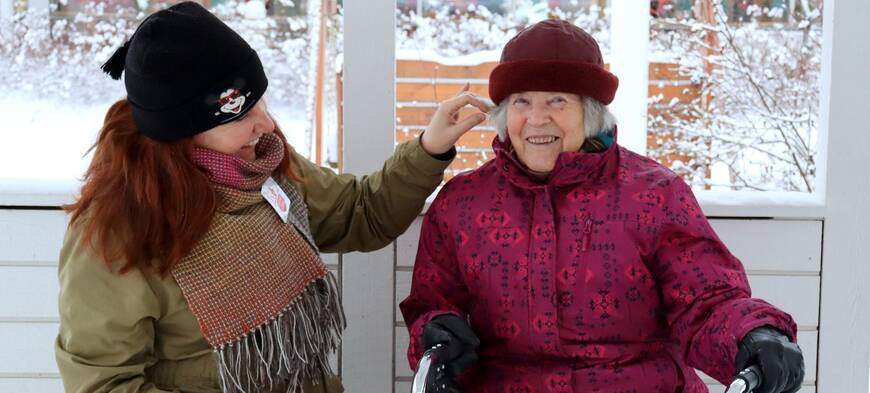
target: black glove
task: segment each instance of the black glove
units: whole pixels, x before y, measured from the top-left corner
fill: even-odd
[[[427,388],[435,392],[462,392],[456,378],[469,369],[478,359],[476,348],[480,345],[480,341],[471,328],[466,320],[455,315],[447,314],[435,318],[426,324],[423,330],[422,340],[425,350],[439,344],[447,347],[448,358],[433,364],[436,369],[443,365],[445,367],[443,372],[438,373]]]
[[[738,352],[736,358],[737,373],[753,365],[758,365],[762,373],[762,379],[761,386],[753,393],[792,393],[798,391],[803,381],[805,373],[804,359],[801,351],[797,344],[790,342],[788,337],[780,331],[768,326],[764,326],[755,329],[746,334],[738,346]]]

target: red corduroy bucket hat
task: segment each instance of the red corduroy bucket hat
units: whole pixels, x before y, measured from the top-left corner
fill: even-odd
[[[605,69],[600,49],[593,37],[583,30],[567,21],[559,20],[545,20],[521,31],[505,45],[498,66],[491,72],[489,80],[489,96],[497,104],[513,93],[528,91],[554,91],[570,93],[591,97],[606,105],[612,102],[618,85],[618,78]]]

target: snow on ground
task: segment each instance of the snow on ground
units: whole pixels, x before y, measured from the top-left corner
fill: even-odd
[[[5,120],[2,129],[2,144],[0,144],[0,179],[12,179],[65,180],[79,178],[86,168],[91,156],[84,155],[95,140],[109,104],[94,106],[79,105],[73,102],[60,102],[45,100],[17,100],[13,98],[0,99],[0,116]]]

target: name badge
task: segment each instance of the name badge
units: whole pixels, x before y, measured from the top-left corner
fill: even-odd
[[[284,223],[288,223],[288,219],[290,203],[289,198],[273,178],[269,177],[261,188],[261,193],[266,200],[272,207]]]

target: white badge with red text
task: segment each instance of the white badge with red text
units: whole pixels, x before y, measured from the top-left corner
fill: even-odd
[[[290,203],[288,196],[286,194],[274,180],[271,177],[266,180],[261,189],[261,193],[277,213],[284,223],[288,222],[289,207]]]

